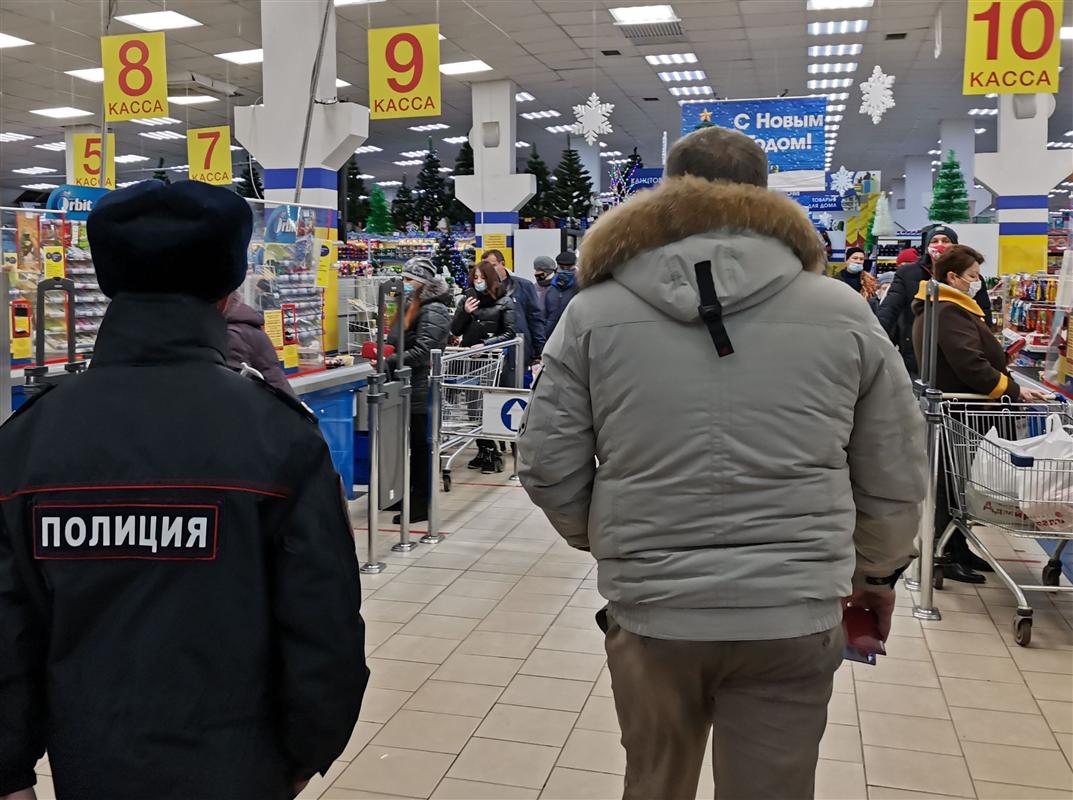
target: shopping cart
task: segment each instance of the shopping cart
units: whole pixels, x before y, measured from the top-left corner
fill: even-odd
[[[498,385],[503,369],[505,354],[504,348],[480,349],[449,347],[444,351],[443,364],[442,402],[440,409],[441,466],[444,492],[451,490],[451,463],[481,432],[483,395],[485,390]]]
[[[1033,610],[1024,591],[1073,591],[1073,586],[1061,586],[1061,556],[1073,533],[1073,459],[1035,458],[1018,453],[1015,441],[1044,433],[1049,425],[1073,426],[1073,409],[1065,402],[1011,403],[943,401],[940,410],[950,509],[952,520],[937,545],[933,584],[936,589],[943,588],[942,554],[951,536],[959,529],[976,548],[1015,597],[1018,605],[1014,623],[1015,641],[1025,647],[1031,640]],[[1017,584],[973,529],[978,526],[996,527],[1015,537],[1056,541],[1056,550],[1042,570],[1041,585]],[[999,444],[986,434],[993,429],[1008,445]]]
[[[353,355],[360,354],[365,343],[376,340],[378,321],[378,297],[380,285],[396,276],[356,276],[354,280],[354,297],[347,298],[346,311],[347,333],[347,352]]]

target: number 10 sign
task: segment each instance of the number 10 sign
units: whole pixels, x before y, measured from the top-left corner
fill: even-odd
[[[441,94],[439,64],[439,24],[428,24],[406,27],[369,29],[368,36],[370,103],[370,118],[377,119],[430,116],[439,116],[441,112]]]

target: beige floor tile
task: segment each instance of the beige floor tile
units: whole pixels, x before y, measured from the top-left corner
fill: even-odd
[[[486,558],[479,559],[470,569],[466,576],[478,580],[494,580],[514,585],[528,572],[532,565],[532,561],[527,559],[523,560],[502,556],[493,555],[490,560]]]
[[[941,719],[949,719],[949,714],[942,691],[935,689],[905,687],[889,684],[857,683],[857,706],[863,711],[885,713],[895,709],[905,715]]]
[[[387,689],[367,688],[363,698],[359,720],[364,722],[381,723],[387,722],[394,714],[411,696],[411,692]]]
[[[1073,630],[1033,625],[1031,647],[1043,651],[1062,652],[1069,661],[1073,662]],[[1000,622],[999,629],[1001,636],[1009,647],[1017,647],[1011,621],[1012,615],[1005,625]]]
[[[1038,701],[1039,707],[1052,730],[1058,733],[1073,733],[1073,703],[1057,701]]]
[[[854,694],[834,693],[828,705],[828,722],[834,724],[858,726],[858,711],[857,698]]]
[[[443,591],[445,595],[486,599],[500,600],[512,589],[511,584],[505,582],[492,580],[478,580],[468,577],[458,579]]]
[[[1073,792],[1073,773],[1063,754],[1059,751],[972,742],[963,742],[963,748],[972,778],[979,780],[1027,786],[1033,786]]]
[[[492,709],[476,733],[480,737],[560,747],[565,743],[578,718],[576,713],[556,710],[507,705],[498,702]]]
[[[376,658],[368,658],[367,664],[371,672],[369,686],[373,688],[379,688],[400,690],[413,692],[436,670],[437,665],[410,661],[391,660]]]
[[[581,711],[590,693],[592,686],[591,682],[559,679],[518,674],[500,697],[501,702],[508,704],[577,712]]]
[[[451,655],[433,675],[433,679],[440,680],[499,686],[507,686],[524,662],[520,659],[514,659],[456,653]]]
[[[1073,766],[1073,734],[1059,733],[1053,734],[1066,758],[1069,763]]]
[[[375,597],[362,604],[361,612],[363,619],[381,622],[404,623],[408,622],[424,608],[424,604],[419,602],[403,602],[396,600],[379,599]]]
[[[567,606],[587,608],[595,610],[606,606],[608,601],[600,595],[597,591],[593,590],[580,589],[572,595],[568,601]]]
[[[892,637],[887,643],[887,657],[905,660],[914,660],[931,662],[931,652],[923,638],[903,637],[896,639]]]
[[[866,797],[865,774],[863,765],[855,763],[820,759],[817,765],[815,791],[815,800],[862,800]],[[705,779],[702,773],[702,785]]]
[[[861,752],[861,733],[857,727],[846,725],[828,724],[820,745],[819,758],[857,763],[863,763]]]
[[[620,733],[620,726],[614,703],[613,698],[591,695],[576,723],[579,729],[595,730],[616,733]]]
[[[888,787],[868,786],[868,796],[869,800],[967,800],[967,798],[955,798],[949,795],[940,795],[922,792],[898,789]]]
[[[445,571],[450,571],[454,570],[461,571],[470,567],[477,559],[478,555],[468,555],[433,552],[422,559],[420,563],[421,568],[429,568],[442,569]]]
[[[377,648],[373,654],[378,658],[438,664],[443,662],[459,643],[457,640],[419,636],[410,636],[399,633]]]
[[[369,742],[373,739],[383,726],[379,724],[358,721],[356,724],[351,737],[347,745],[337,760],[347,762],[352,761]]]
[[[384,792],[349,789],[336,785],[327,789],[318,800],[425,800],[422,798],[412,798],[394,794],[389,794]]]
[[[384,747],[397,747],[452,754],[459,754],[480,723],[477,717],[435,713],[402,709],[378,732],[372,744]]]
[[[920,621],[911,617],[899,617],[892,618],[891,636],[895,638],[899,637],[918,638],[923,637]]]
[[[36,763],[34,770],[35,774],[42,775],[51,775],[51,768],[47,753]]]
[[[957,632],[992,634],[997,632],[994,622],[985,614],[959,612],[943,608],[941,621],[928,623],[928,628],[934,630],[941,630]]]
[[[1000,711],[962,708],[951,708],[951,714],[959,737],[963,741],[1011,745],[1047,749],[1056,749],[1056,744],[1053,735],[1044,718],[1037,714],[1023,714]]]
[[[950,653],[934,653],[933,657],[936,670],[940,676],[1019,684],[1023,682],[1020,671],[1012,658],[1004,657],[976,656]]]
[[[296,800],[314,800],[325,796],[333,782],[340,776],[347,766],[346,762],[336,760],[324,775],[314,775],[302,792],[298,794]],[[43,800],[42,795],[38,792],[38,800]]]
[[[457,652],[478,655],[523,659],[527,658],[540,640],[540,636],[533,634],[520,634],[490,631],[474,631],[460,645]]]
[[[588,629],[577,629],[553,624],[540,642],[539,647],[544,649],[605,655],[604,634],[594,624]]]
[[[1031,692],[1036,699],[1064,701],[1073,701],[1073,681],[1069,676],[1053,673],[1039,673],[1026,671],[1022,674]]]
[[[853,672],[853,662],[844,661],[836,671],[834,677],[834,682],[833,691],[836,693],[855,694]]]
[[[943,691],[950,706],[1022,713],[1035,713],[1037,709],[1036,703],[1025,685],[999,683],[942,677],[941,680]]]
[[[441,594],[426,607],[425,613],[462,617],[480,620],[494,609],[498,601],[494,599],[474,598]]]
[[[924,631],[926,641],[931,651],[1000,657],[1006,655],[1007,650],[1001,637],[996,633],[983,634],[975,633],[965,633],[934,629],[925,626]]]
[[[370,652],[397,632],[403,627],[403,623],[393,622],[384,622],[373,620],[365,619],[365,641],[367,652]],[[362,612],[364,616],[364,603]]]
[[[612,687],[611,682],[609,669],[605,666],[597,680],[592,690],[592,694],[596,696],[613,697]]]
[[[947,720],[862,711],[860,715],[862,740],[865,745],[898,749],[916,750],[940,754],[961,756],[961,749],[953,724]]]
[[[1015,785],[980,781],[975,781],[977,796],[980,800],[1069,800],[1071,794],[1058,790],[1043,789],[1039,787]]]
[[[963,758],[909,750],[864,746],[865,767],[870,784],[880,786],[971,797],[974,792],[968,770]]]
[[[541,560],[533,566],[528,575],[536,577],[550,577],[570,579],[584,579],[589,573],[591,566],[586,564]]]
[[[1014,646],[1010,648],[1010,653],[1020,669],[1027,671],[1046,672],[1068,675],[1073,675],[1073,653],[1058,651],[1048,651],[1040,648],[1033,632],[1032,646],[1028,648]]]
[[[557,614],[564,608],[569,598],[563,595],[545,595],[522,592],[515,590],[502,599],[497,610],[545,614]]]
[[[987,616],[987,609],[984,603],[975,593],[969,594],[952,593],[944,591],[935,593],[934,603],[942,613],[950,612],[973,613]],[[931,623],[925,622],[922,626],[925,631],[930,629]]]
[[[558,748],[496,739],[472,738],[447,774],[453,778],[511,785],[535,789],[542,789],[559,753]]]
[[[405,705],[406,709],[484,718],[503,690],[499,687],[465,683],[459,683],[431,680],[421,687]]]
[[[518,672],[523,674],[595,682],[606,661],[604,656],[585,653],[576,653],[536,648]]]
[[[433,599],[444,590],[444,586],[428,584],[403,582],[402,580],[397,580],[376,591],[372,600],[399,600],[408,602],[427,603]]]
[[[533,789],[449,778],[444,778],[431,797],[431,800],[535,800],[538,796],[538,791]]]
[[[504,611],[497,609],[488,615],[478,626],[478,630],[486,630],[512,633],[535,634],[544,634],[554,620],[554,614],[539,614],[522,612]]]
[[[582,630],[597,629],[594,617],[594,612],[588,609],[573,607],[566,607],[561,612],[554,623],[554,627],[572,628]]]
[[[625,775],[626,755],[618,733],[575,729],[567,741],[558,760],[558,766],[610,773],[620,775]]]
[[[884,683],[927,688],[939,688],[939,681],[933,666],[929,662],[898,659],[888,657],[879,657],[875,665],[853,663],[854,683],[866,682],[871,683]]]
[[[541,800],[619,800],[622,796],[624,786],[622,776],[605,773],[556,767],[553,771],[541,795]]]
[[[392,748],[369,745],[342,773],[335,782],[333,786],[414,797],[429,797],[450,766],[454,756],[410,749]]]
[[[465,639],[478,624],[478,620],[460,617],[422,613],[406,624],[400,632],[405,635],[422,636],[459,640]]]
[[[582,581],[578,579],[562,578],[550,578],[526,576],[518,584],[519,591],[536,594],[564,595],[570,596],[581,587]]]

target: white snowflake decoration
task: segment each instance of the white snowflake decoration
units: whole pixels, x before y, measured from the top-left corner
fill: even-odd
[[[572,106],[577,121],[573,127],[573,132],[583,136],[587,144],[593,145],[600,135],[612,133],[613,129],[608,118],[614,108],[614,104],[606,103],[601,103],[597,94],[593,91],[586,104]]]
[[[831,190],[843,196],[855,187],[855,173],[847,170],[843,164],[838,172],[831,173],[830,178]]]
[[[833,225],[833,215],[827,212],[821,212],[817,218],[819,223],[826,229],[831,229]]]
[[[862,95],[862,102],[859,112],[870,116],[874,124],[878,125],[885,112],[896,105],[891,88],[895,81],[895,76],[885,74],[877,64],[868,80],[859,84]]]

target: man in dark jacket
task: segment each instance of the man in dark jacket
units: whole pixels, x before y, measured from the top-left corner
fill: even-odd
[[[899,267],[889,291],[879,308],[878,316],[882,325],[900,351],[904,364],[911,377],[915,379],[919,374],[919,367],[912,343],[912,332],[915,316],[912,309],[912,302],[918,291],[920,282],[932,278],[932,265],[949,244],[958,244],[958,236],[955,230],[947,225],[937,224],[926,227],[922,232],[921,250],[923,254],[918,262]],[[986,288],[982,288],[973,299],[984,312],[986,322],[990,328],[992,320],[991,307]]]
[[[484,252],[484,258],[492,263],[509,297],[513,298],[515,305],[515,324],[516,332],[525,338],[525,363],[530,364],[540,359],[546,339],[545,332],[545,318],[536,286],[529,280],[511,273],[506,267],[502,253],[498,250],[494,249]]]
[[[351,736],[367,681],[359,577],[351,528],[339,481],[314,418],[296,402],[254,378],[226,369],[227,325],[216,305],[243,281],[253,218],[245,201],[229,191],[190,180],[170,185],[148,181],[107,194],[89,216],[88,233],[101,290],[111,298],[89,369],[33,396],[0,430],[0,797],[34,785],[34,765],[47,749],[57,796],[62,800],[283,800],[330,767]]]
[[[238,292],[234,292],[228,297],[224,310],[228,335],[227,364],[230,368],[240,371],[244,365],[257,370],[268,384],[292,397],[296,396],[282,369],[277,353],[264,329],[264,318],[262,314],[243,302]]]
[[[576,295],[578,291],[577,276],[575,268],[577,259],[575,253],[571,251],[563,251],[556,258],[557,271],[552,279],[545,297],[546,323],[546,338],[550,339],[567,306]]]

